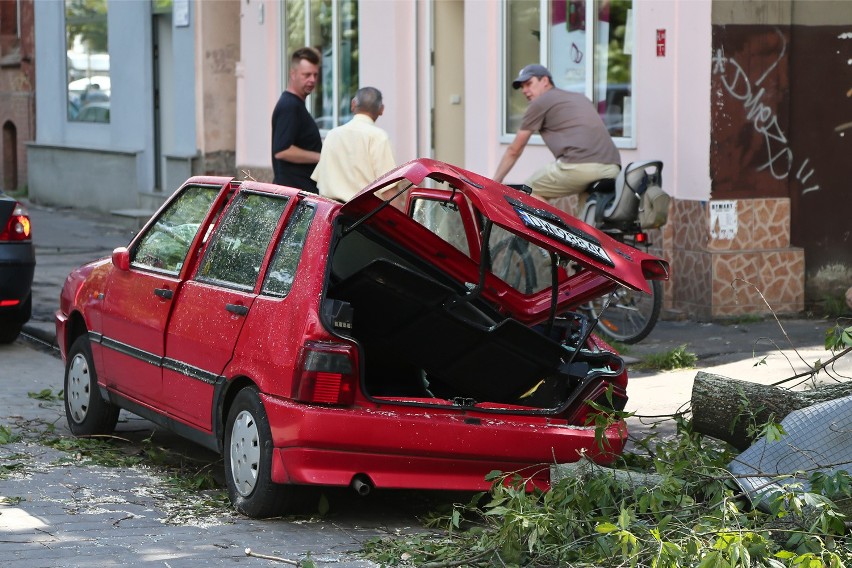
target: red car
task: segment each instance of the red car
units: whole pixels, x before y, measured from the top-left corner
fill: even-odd
[[[605,445],[596,441],[589,400],[623,408],[627,379],[622,360],[591,332],[593,323],[570,309],[621,285],[648,291],[648,279],[667,278],[666,262],[626,246],[533,197],[467,171],[424,158],[398,167],[344,204],[286,187],[219,177],[192,177],[172,196],[127,247],[72,272],[65,283],[56,320],[58,341],[66,364],[64,391],[68,425],[77,436],[112,432],[121,407],[223,454],[228,491],[237,510],[254,517],[283,514],[303,485],[353,486],[364,493],[372,487],[483,490],[490,470],[523,472],[537,486],[549,485],[549,463],[576,461],[581,453],[606,463],[623,449],[627,428],[617,421],[605,430]],[[378,197],[392,190],[407,212]]]

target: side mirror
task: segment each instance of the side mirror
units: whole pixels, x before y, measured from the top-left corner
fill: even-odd
[[[129,250],[125,247],[117,247],[112,254],[112,264],[118,269],[122,271],[128,271],[130,267],[130,255]]]

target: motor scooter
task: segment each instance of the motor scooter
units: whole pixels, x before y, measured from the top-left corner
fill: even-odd
[[[666,223],[670,198],[662,189],[662,162],[657,160],[629,163],[615,179],[604,179],[593,182],[586,191],[588,195],[579,218],[614,238],[631,246],[647,249],[650,245],[645,229],[658,228]],[[632,344],[641,341],[652,331],[660,315],[663,292],[660,280],[650,280],[651,293],[647,294],[620,287],[609,295],[591,301],[582,308],[590,317],[599,320],[597,331],[610,338],[623,343]]]

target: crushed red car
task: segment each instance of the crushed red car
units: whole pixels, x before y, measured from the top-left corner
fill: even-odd
[[[228,491],[237,510],[254,517],[284,514],[305,485],[473,490],[487,489],[489,471],[522,472],[541,488],[549,485],[548,463],[576,461],[583,454],[602,463],[612,460],[623,448],[627,428],[618,420],[606,428],[602,445],[588,421],[599,405],[625,406],[627,378],[622,358],[592,333],[593,323],[574,308],[619,286],[648,291],[648,280],[667,278],[666,262],[620,243],[539,200],[471,172],[423,158],[394,169],[345,204],[286,187],[219,177],[193,177],[178,189],[128,246],[69,274],[56,315],[57,337],[66,366],[64,390],[68,424],[76,436],[112,432],[123,408],[223,454]],[[405,211],[378,197],[392,190]]]

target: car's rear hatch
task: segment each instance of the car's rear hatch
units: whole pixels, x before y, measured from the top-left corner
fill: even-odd
[[[617,408],[626,400],[624,365],[617,355],[599,350],[589,337],[590,324],[582,315],[570,312],[571,306],[621,285],[640,290],[647,289],[646,277],[667,273],[665,262],[622,244],[543,202],[477,175],[433,160],[416,160],[389,173],[341,207],[339,234],[332,251],[331,271],[326,299],[326,314],[353,314],[335,319],[339,333],[355,338],[363,349],[362,390],[374,400],[393,400],[400,403],[450,405],[485,412],[559,415],[573,424],[581,423],[588,399],[601,400],[608,388]],[[393,186],[452,204],[453,211],[472,210],[465,233],[471,240],[469,247],[453,245],[419,221],[375,196],[374,192]],[[545,281],[527,290],[512,284],[509,278],[494,273],[491,258],[495,248],[488,235],[501,231],[511,239],[520,239],[545,257]],[[449,189],[429,189],[427,178],[448,185]],[[532,326],[546,321],[541,329]]]
[[[669,265],[663,260],[623,244],[564,212],[526,194],[473,173],[434,160],[420,159],[408,163],[385,175],[343,206],[343,213],[353,219],[360,219],[389,238],[404,244],[410,251],[439,266],[465,283],[478,282],[480,277],[479,255],[474,250],[468,263],[459,255],[443,258],[440,252],[436,253],[435,235],[424,233],[417,222],[390,206],[381,207],[382,202],[373,194],[379,189],[393,185],[416,188],[434,182],[442,183],[463,194],[485,219],[541,249],[557,256],[564,267],[569,261],[573,268],[568,272],[559,272],[557,311],[561,312],[608,291],[616,284],[647,292],[649,288],[648,279],[667,279]],[[544,320],[551,309],[552,286],[540,287],[529,294],[517,294],[517,290],[501,279],[492,279],[482,291],[484,297],[500,305],[525,324]]]

